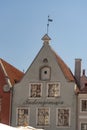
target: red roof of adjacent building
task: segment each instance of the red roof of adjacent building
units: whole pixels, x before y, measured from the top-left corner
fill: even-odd
[[[0,69],[0,73],[2,73],[3,70],[4,74],[0,74],[0,77],[4,76],[4,78],[8,78],[10,81],[11,85],[14,85],[17,81],[18,83],[23,76],[25,74],[19,70],[7,62],[2,59],[0,59],[0,63],[1,67]],[[2,69],[1,70],[1,68],[2,68]]]

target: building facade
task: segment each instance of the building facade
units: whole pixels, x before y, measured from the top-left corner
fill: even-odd
[[[32,126],[36,128],[42,128],[46,130],[61,130],[77,130],[76,119],[77,115],[76,106],[77,97],[75,93],[76,83],[74,77],[69,68],[64,62],[49,45],[50,38],[47,34],[42,38],[43,42],[43,45],[32,63],[26,72],[24,76],[20,82],[16,84],[15,84],[13,92],[12,111],[12,120],[11,125],[14,126],[23,126],[28,125]]]
[[[0,59],[0,123],[4,123],[5,124],[10,125],[11,115],[11,107],[12,95],[11,91],[13,86],[16,82],[19,82],[22,77],[23,77],[24,73],[20,71],[16,68],[2,59]]]
[[[80,90],[78,94],[78,103],[77,101],[78,107],[78,130],[87,130],[87,76],[85,75],[85,71],[84,69],[81,76],[80,74],[80,89],[78,90]]]

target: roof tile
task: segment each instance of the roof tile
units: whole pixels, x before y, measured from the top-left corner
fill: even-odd
[[[59,65],[66,79],[70,81],[75,81],[74,77],[70,69],[64,62],[60,57],[61,56],[58,56],[54,50],[52,50],[54,54]]]
[[[15,82],[19,82],[22,77],[23,77],[24,73],[19,70],[13,66],[2,59],[0,59],[3,66],[5,70],[10,81],[13,86],[15,83]]]

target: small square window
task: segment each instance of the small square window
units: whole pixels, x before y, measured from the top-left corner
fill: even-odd
[[[38,98],[42,96],[42,84],[40,83],[31,83],[30,86],[30,97],[33,98]]]
[[[60,83],[48,83],[47,86],[47,93],[48,97],[56,97],[60,96]]]

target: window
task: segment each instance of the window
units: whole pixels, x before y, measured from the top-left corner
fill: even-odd
[[[43,61],[44,63],[48,63],[48,59],[46,58],[44,58]]]
[[[81,100],[81,111],[86,111],[87,113],[87,100]]]
[[[51,72],[50,71],[50,67],[46,66],[45,66],[41,68],[40,73],[40,79],[43,80],[49,80],[50,78]]]
[[[81,123],[81,130],[87,130],[87,123]]]
[[[17,111],[17,126],[24,126],[28,125],[29,117],[29,112],[27,108],[18,108]]]
[[[40,83],[31,83],[30,86],[30,97],[36,98],[37,97],[41,97],[41,96],[42,92],[41,94],[42,88],[42,84]]]
[[[60,96],[60,83],[48,83],[47,86],[48,93],[48,97],[56,97]]]
[[[57,110],[57,126],[60,127],[69,127],[70,123],[70,110],[68,108],[64,109],[60,109],[62,108],[58,109]]]
[[[49,125],[49,108],[38,108],[37,113],[37,125],[42,126],[43,126]]]

